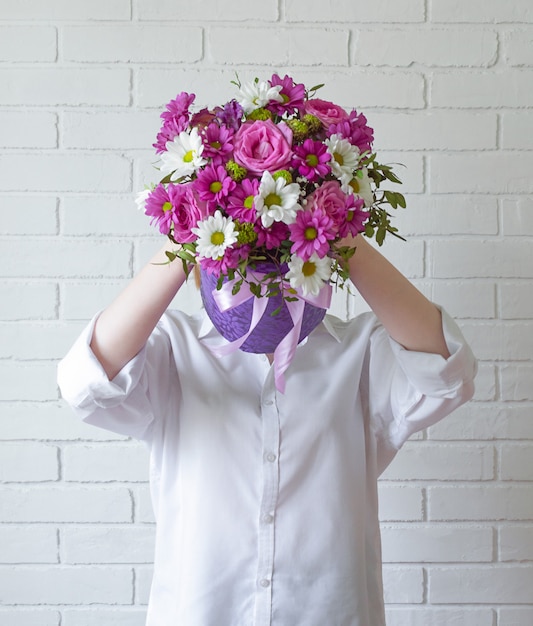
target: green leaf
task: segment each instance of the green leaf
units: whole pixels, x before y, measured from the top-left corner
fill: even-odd
[[[282,309],[282,305],[275,309],[275,310],[270,313],[270,315],[274,317],[275,316],[279,315]]]

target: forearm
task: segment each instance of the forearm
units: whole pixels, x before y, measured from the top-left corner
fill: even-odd
[[[349,263],[350,278],[357,289],[379,319],[393,339],[409,350],[440,354],[445,358],[450,357],[443,334],[440,310],[421,293],[390,263],[360,235],[358,237],[343,243],[356,246],[356,251]]]
[[[157,265],[168,260],[164,253],[166,245],[154,257],[102,313],[96,323],[90,347],[111,380],[142,348],[162,315],[185,280],[185,273],[179,259],[167,265]]]

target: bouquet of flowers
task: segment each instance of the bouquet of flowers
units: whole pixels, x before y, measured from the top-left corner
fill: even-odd
[[[237,293],[245,281],[255,297],[282,295],[285,300],[295,299],[297,289],[305,295],[316,295],[327,282],[342,287],[348,278],[347,261],[356,249],[343,244],[343,239],[361,232],[382,244],[387,232],[399,236],[385,207],[406,207],[403,195],[391,190],[379,191],[382,181],[400,182],[389,165],[379,164],[372,150],[373,134],[364,115],[353,110],[349,113],[336,104],[314,97],[321,84],[307,90],[303,84],[296,84],[291,77],[274,75],[268,82],[256,80],[248,84],[233,81],[239,91],[238,97],[221,106],[190,113],[196,95],[183,92],[169,102],[161,116],[163,123],[154,146],[160,157],[159,169],[163,177],[158,184],[140,193],[137,201],[154,224],[176,245],[175,251],[167,253],[169,260],[181,259],[187,274],[195,263],[216,278],[219,289],[226,278],[232,281],[232,291]],[[267,260],[273,269],[257,280],[257,274],[248,272]]]

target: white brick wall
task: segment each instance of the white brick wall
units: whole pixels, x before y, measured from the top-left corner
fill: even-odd
[[[234,69],[245,79],[280,71],[308,84],[326,82],[323,97],[364,110],[376,132],[376,147],[386,160],[403,163],[408,209],[398,214],[397,224],[409,243],[391,242],[383,251],[427,294],[457,317],[481,361],[475,400],[407,444],[380,482],[388,626],[530,626],[533,622],[533,146],[533,3],[529,0],[398,0],[309,2],[305,0],[232,1],[136,0],[0,0],[0,624],[12,626],[142,626],[150,582],[153,529],[145,449],[125,438],[78,423],[59,399],[54,377],[57,361],[92,313],[106,305],[161,242],[132,204],[134,192],[151,180],[154,141],[161,106],[182,89],[197,93],[197,103],[211,105],[230,97]],[[344,317],[366,309],[361,299],[342,296],[335,299],[334,312]],[[198,294],[189,286],[175,302],[189,312],[199,306]]]

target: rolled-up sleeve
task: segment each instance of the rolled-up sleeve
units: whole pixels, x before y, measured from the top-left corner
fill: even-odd
[[[144,348],[111,380],[92,351],[90,345],[97,316],[95,316],[73,345],[58,367],[58,383],[62,396],[80,418],[87,423],[121,434],[144,440],[161,402],[165,402],[165,390],[168,386],[169,369],[169,342],[167,337],[156,329]],[[151,379],[157,384],[149,384]]]

